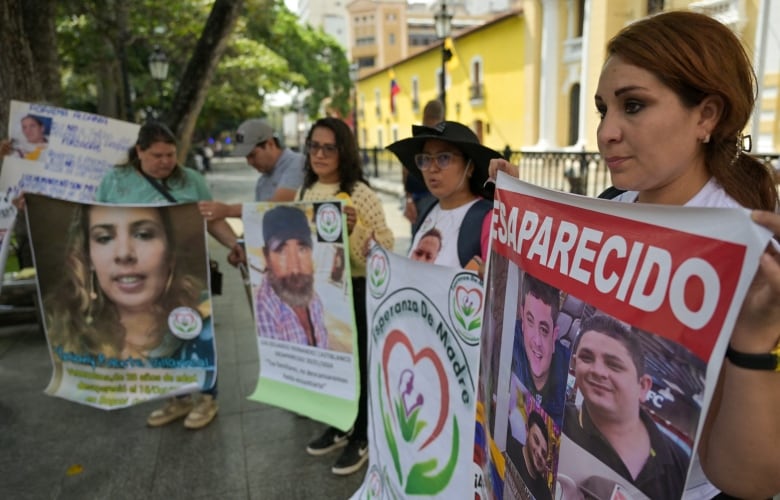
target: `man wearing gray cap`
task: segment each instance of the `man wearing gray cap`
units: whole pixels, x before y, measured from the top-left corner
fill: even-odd
[[[323,305],[314,288],[314,267],[313,263],[311,229],[303,211],[297,207],[281,205],[265,212],[262,223],[264,245],[263,252],[266,264],[265,274],[256,297],[256,314],[258,336],[328,349],[328,333],[325,325]]]
[[[257,181],[255,189],[255,201],[293,201],[297,191],[303,183],[303,172],[304,158],[301,154],[282,147],[272,127],[262,119],[245,120],[238,128],[235,137],[235,146],[232,155],[245,157],[248,164],[254,168],[261,174]],[[216,202],[204,202],[199,205],[201,213],[207,220],[221,219],[227,217],[241,217],[241,204],[228,204]]]

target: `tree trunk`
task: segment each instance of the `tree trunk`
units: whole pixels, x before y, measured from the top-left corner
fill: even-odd
[[[8,136],[8,124],[10,103],[11,99],[27,101],[39,101],[42,97],[42,89],[40,75],[36,74],[33,57],[24,26],[22,10],[23,0],[0,0],[0,59],[0,139]]]
[[[26,0],[20,0],[19,3],[23,5],[22,9],[23,23],[32,54],[35,70],[41,85],[42,99],[51,104],[60,105],[62,98],[62,89],[60,79],[60,63],[58,55],[56,36],[56,0],[37,0],[33,2]]]
[[[220,58],[224,51],[229,37],[234,27],[243,4],[243,0],[216,0],[190,60],[180,80],[180,84],[170,110],[164,118],[176,134],[179,145],[178,155],[179,161],[183,163],[189,149],[197,118],[203,106],[211,81]]]

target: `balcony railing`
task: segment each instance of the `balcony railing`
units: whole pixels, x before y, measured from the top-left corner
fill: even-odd
[[[598,151],[559,151],[511,151],[510,162],[519,165],[519,178],[524,181],[545,188],[595,197],[611,185],[610,175]],[[387,149],[373,149],[369,148],[361,151],[366,173],[375,177],[380,177],[400,172],[400,164],[395,156]],[[755,157],[770,168],[778,162],[780,154],[756,154]]]
[[[485,96],[484,88],[484,84],[478,83],[477,84],[473,84],[469,86],[469,95],[471,101],[476,101],[480,102],[484,100]]]
[[[545,188],[592,196],[596,196],[611,184],[608,172],[602,161],[599,153],[594,151],[514,151],[510,161],[519,165],[519,179]]]

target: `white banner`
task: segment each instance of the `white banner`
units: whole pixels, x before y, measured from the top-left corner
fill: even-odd
[[[474,498],[474,418],[483,296],[482,283],[476,274],[461,270],[417,262],[392,254],[377,246],[369,256],[367,270],[369,337],[369,466],[364,483],[353,498],[410,498],[415,497]]]

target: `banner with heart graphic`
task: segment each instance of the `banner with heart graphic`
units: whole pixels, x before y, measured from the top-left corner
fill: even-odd
[[[368,259],[369,373],[369,465],[365,481],[353,498],[406,498],[417,497],[464,498],[464,492],[473,490],[473,469],[475,392],[484,294],[481,281],[474,273],[413,261],[388,252],[377,246],[372,251]]]
[[[665,207],[592,199],[538,188],[501,174],[498,179],[486,284],[487,293],[482,344],[475,456],[482,471],[482,497],[493,498],[681,498],[686,490],[701,486],[703,477],[695,452],[730,335],[761,253],[772,235],[751,222],[748,210],[732,208]],[[630,439],[622,439],[616,429],[631,429]]]
[[[260,368],[257,386],[250,399],[281,407],[343,429],[350,428],[357,415],[357,352],[347,234],[341,201],[328,202],[254,203],[243,204],[242,209],[259,352]]]

